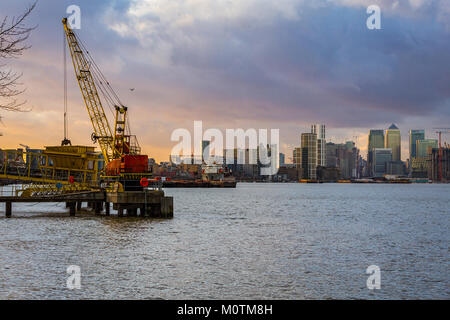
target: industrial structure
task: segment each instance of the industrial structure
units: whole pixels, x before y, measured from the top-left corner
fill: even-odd
[[[6,202],[6,215],[11,217],[11,202],[66,202],[72,214],[75,214],[75,207],[80,208],[83,201],[94,204],[96,212],[104,208],[108,215],[110,202],[118,212],[120,217],[126,209],[128,215],[133,216],[137,214],[137,209],[141,209],[141,216],[166,217],[173,217],[173,198],[164,196],[159,182],[151,180],[151,174],[148,169],[148,155],[142,155],[136,136],[132,135],[127,117],[127,107],[123,105],[89,53],[78,37],[69,26],[66,17],[62,22],[77,81],[94,130],[91,136],[92,140],[100,145],[101,152],[95,152],[95,147],[83,146],[73,146],[67,136],[66,73],[65,71],[64,138],[60,146],[49,146],[42,150],[19,149],[15,150],[4,150],[0,152],[0,180],[10,183],[20,183],[23,187],[14,190],[14,194],[0,197],[0,202]],[[114,127],[110,126],[104,110],[100,94],[115,116]],[[151,182],[156,183],[152,189],[147,188]]]
[[[445,155],[444,150],[442,144],[442,134],[450,134],[450,128],[434,128],[438,131],[435,132],[438,134],[439,146],[437,158],[437,164],[438,168],[437,173],[437,181],[441,182],[448,181],[450,176],[449,167],[449,149],[447,145],[445,149]],[[436,162],[436,157],[437,156],[433,155],[432,159]],[[433,178],[435,175],[433,173]]]

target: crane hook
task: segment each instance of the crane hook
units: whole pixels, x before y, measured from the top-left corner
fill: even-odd
[[[91,140],[95,143],[97,143],[98,138],[99,137],[94,134],[96,133],[92,133],[91,136]]]

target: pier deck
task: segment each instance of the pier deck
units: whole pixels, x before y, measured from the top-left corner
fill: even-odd
[[[116,192],[94,191],[72,193],[53,195],[38,195],[26,197],[16,196],[0,196],[0,203],[5,203],[5,213],[6,217],[12,217],[12,203],[24,203],[28,202],[39,203],[52,203],[65,202],[68,209],[69,207],[70,216],[75,216],[76,212],[81,210],[83,202],[87,203],[87,206],[95,210],[95,213],[99,215],[104,211],[106,216],[110,216],[110,206],[112,203],[114,209],[118,211],[118,216],[123,217],[124,215],[134,217],[138,216],[138,209],[140,217],[169,218],[173,218],[173,197],[165,197],[163,190],[150,190],[146,191],[132,191]]]

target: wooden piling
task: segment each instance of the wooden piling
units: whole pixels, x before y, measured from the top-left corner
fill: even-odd
[[[173,218],[173,197],[165,197],[161,199],[161,216],[164,218]]]
[[[5,214],[7,218],[10,218],[12,215],[12,202],[6,202],[5,205]]]

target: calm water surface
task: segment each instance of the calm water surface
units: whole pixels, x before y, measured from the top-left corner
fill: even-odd
[[[362,298],[377,299],[450,298],[449,248],[450,202],[450,185],[268,184],[244,184],[234,189],[168,189],[165,193],[174,196],[175,218],[171,220],[101,218],[85,214],[70,219],[63,204],[13,204],[13,219],[4,219],[4,205],[0,205],[0,299],[7,299],[215,299],[248,299],[271,298],[275,299]],[[77,264],[82,270],[82,289],[73,291],[66,289],[66,267]],[[371,291],[366,288],[366,267],[374,264],[381,268],[381,290]]]

